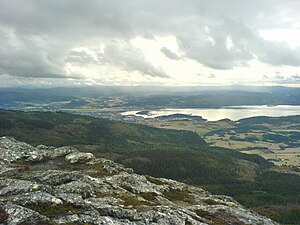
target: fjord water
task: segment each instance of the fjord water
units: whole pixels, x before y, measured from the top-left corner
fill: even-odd
[[[123,115],[132,115],[141,116],[145,118],[154,118],[159,116],[175,114],[179,113],[182,114],[201,116],[209,121],[215,121],[227,118],[234,121],[245,118],[257,116],[268,116],[275,117],[296,115],[300,115],[300,106],[286,105],[269,106],[265,105],[261,105],[259,106],[229,106],[215,109],[209,108],[196,108],[174,109],[165,109],[149,111],[148,115],[136,114],[140,111],[128,111],[123,113]]]

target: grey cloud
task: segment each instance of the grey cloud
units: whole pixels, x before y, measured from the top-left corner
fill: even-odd
[[[293,49],[283,42],[273,42],[267,41],[262,38],[254,31],[247,27],[244,23],[227,19],[219,23],[218,25],[202,27],[195,24],[193,28],[188,33],[177,36],[178,42],[188,58],[194,59],[200,63],[215,69],[231,69],[237,66],[247,66],[248,62],[255,57],[262,62],[277,66],[285,65],[298,66],[300,65],[300,48]],[[228,47],[228,41],[230,40],[232,46]]]
[[[293,75],[289,78],[292,82],[290,83],[296,84],[300,84],[300,75]]]
[[[211,73],[208,77],[211,78],[215,78],[216,76],[216,75]]]
[[[268,81],[276,83],[285,85],[286,84],[300,84],[300,75],[296,74],[294,75],[284,76],[280,75],[270,76],[264,76],[265,79],[268,79]]]
[[[106,45],[103,54],[98,55],[99,61],[108,63],[112,65],[116,65],[127,71],[137,71],[144,75],[149,75],[155,77],[162,77],[166,78],[169,77],[163,70],[152,65],[151,63],[147,62],[142,51],[129,44],[125,42],[120,43],[116,41]]]
[[[64,60],[67,62],[74,64],[80,65],[95,64],[99,64],[99,61],[94,58],[85,51],[71,51]]]
[[[283,84],[300,84],[300,76],[298,75],[295,75],[281,79],[274,80],[276,81],[276,83]]]
[[[281,75],[277,75],[276,74],[275,79],[281,80],[286,78],[285,77]]]
[[[261,76],[264,78],[262,79],[269,79],[269,77],[270,76],[266,75]]]
[[[173,52],[169,49],[165,47],[162,47],[160,51],[167,57],[174,60],[179,60],[180,58],[177,54]]]
[[[61,43],[51,46],[53,47],[47,46],[48,42],[44,38],[31,35],[18,36],[14,30],[5,28],[0,26],[0,40],[1,44],[0,59],[0,75],[8,75],[20,77],[47,78],[64,78],[81,79],[82,77],[76,74],[67,74],[64,68],[65,64],[63,60],[64,54],[64,48],[61,47]]]
[[[277,66],[285,65],[296,66],[300,66],[300,48],[293,49],[289,47],[286,43],[282,42],[268,42],[264,40],[260,39],[255,43],[257,45],[252,49],[256,50],[254,52],[257,56],[260,61],[273,65],[279,65]]]
[[[118,46],[111,47],[110,40],[115,39],[128,42],[133,38],[139,36],[153,39],[157,36],[176,36],[180,49],[185,53],[184,57],[192,59],[211,68],[220,69],[230,69],[237,66],[246,66],[250,59],[256,58],[262,62],[277,66],[285,65],[300,66],[300,50],[291,48],[285,43],[266,41],[260,37],[258,31],[265,28],[299,26],[299,17],[300,2],[296,0],[264,0],[257,2],[234,0],[222,1],[190,0],[186,1],[176,0],[130,0],[125,3],[121,0],[92,0],[87,2],[80,0],[27,0],[0,0],[0,39],[1,43],[0,56],[0,73],[19,76],[54,77],[64,77],[66,62],[75,63],[79,65],[108,63],[128,71],[139,71],[143,74],[160,77],[167,77],[164,71],[146,61],[141,51],[128,44],[126,48]],[[96,59],[83,52],[73,53],[71,48],[90,45],[96,40],[102,42],[106,47],[103,59]],[[180,58],[166,47],[160,50],[168,57],[175,60]],[[232,40],[232,46],[228,49],[228,40]]]
[[[197,74],[197,76],[202,77],[210,78],[211,79],[216,77],[216,75],[211,73],[207,75],[199,74]]]
[[[58,65],[57,65],[46,55],[41,52],[32,50],[28,51],[25,49],[14,49],[0,53],[0,74],[7,74],[16,76],[33,77],[52,77],[54,78],[61,77],[63,76],[58,74],[64,74],[64,71],[60,69]]]
[[[245,66],[249,60],[253,59],[253,54],[248,46],[249,40],[253,34],[242,24],[224,20],[219,24],[211,26],[201,26],[195,22],[188,32],[181,34],[177,37],[180,46],[188,58],[194,59],[200,63],[215,69],[231,69],[235,66]],[[227,44],[230,39],[233,45],[230,49]]]

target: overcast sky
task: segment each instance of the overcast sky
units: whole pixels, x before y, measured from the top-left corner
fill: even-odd
[[[232,84],[300,86],[300,0],[261,0],[257,1],[241,0],[99,0],[0,0],[0,86],[48,86],[100,84],[105,85],[228,85]]]

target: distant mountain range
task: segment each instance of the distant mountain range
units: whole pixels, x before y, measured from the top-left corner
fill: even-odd
[[[232,86],[206,87],[121,87],[91,86],[89,87],[66,87],[41,89],[3,88],[0,89],[0,107],[5,108],[20,106],[25,103],[46,103],[68,101],[74,102],[76,107],[85,106],[89,106],[87,99],[96,99],[100,101],[104,101],[119,97],[123,98],[122,104],[113,105],[117,107],[176,107],[180,108],[184,107],[199,108],[213,108],[225,106],[244,105],[300,105],[300,88],[279,87]],[[73,108],[74,104],[64,106]]]

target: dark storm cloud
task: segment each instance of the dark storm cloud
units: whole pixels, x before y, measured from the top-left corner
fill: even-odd
[[[121,0],[92,0],[88,1],[76,0],[26,0],[0,0],[0,74],[7,74],[17,76],[48,77],[59,78],[67,75],[66,63],[77,63],[77,65],[98,64],[109,64],[127,71],[138,71],[142,74],[157,77],[169,77],[161,68],[157,68],[146,60],[143,52],[130,44],[130,40],[138,36],[145,37],[152,39],[156,36],[175,36],[179,45],[180,50],[185,54],[181,57],[193,59],[202,64],[215,69],[231,69],[237,66],[246,66],[250,60],[256,58],[262,62],[277,66],[285,65],[300,66],[300,50],[291,48],[287,43],[267,41],[258,35],[260,29],[276,27],[294,27],[299,29],[299,16],[300,2],[296,0],[265,0],[256,2],[236,0],[222,1],[190,0],[186,1],[176,0],[129,0],[125,2]],[[100,58],[95,58],[84,52],[75,53],[72,49],[78,47],[91,46],[100,42],[104,45],[104,53],[99,54]],[[175,60],[180,58],[175,53],[166,48],[160,50],[168,57]],[[111,45],[112,38],[126,44],[120,45]]]

